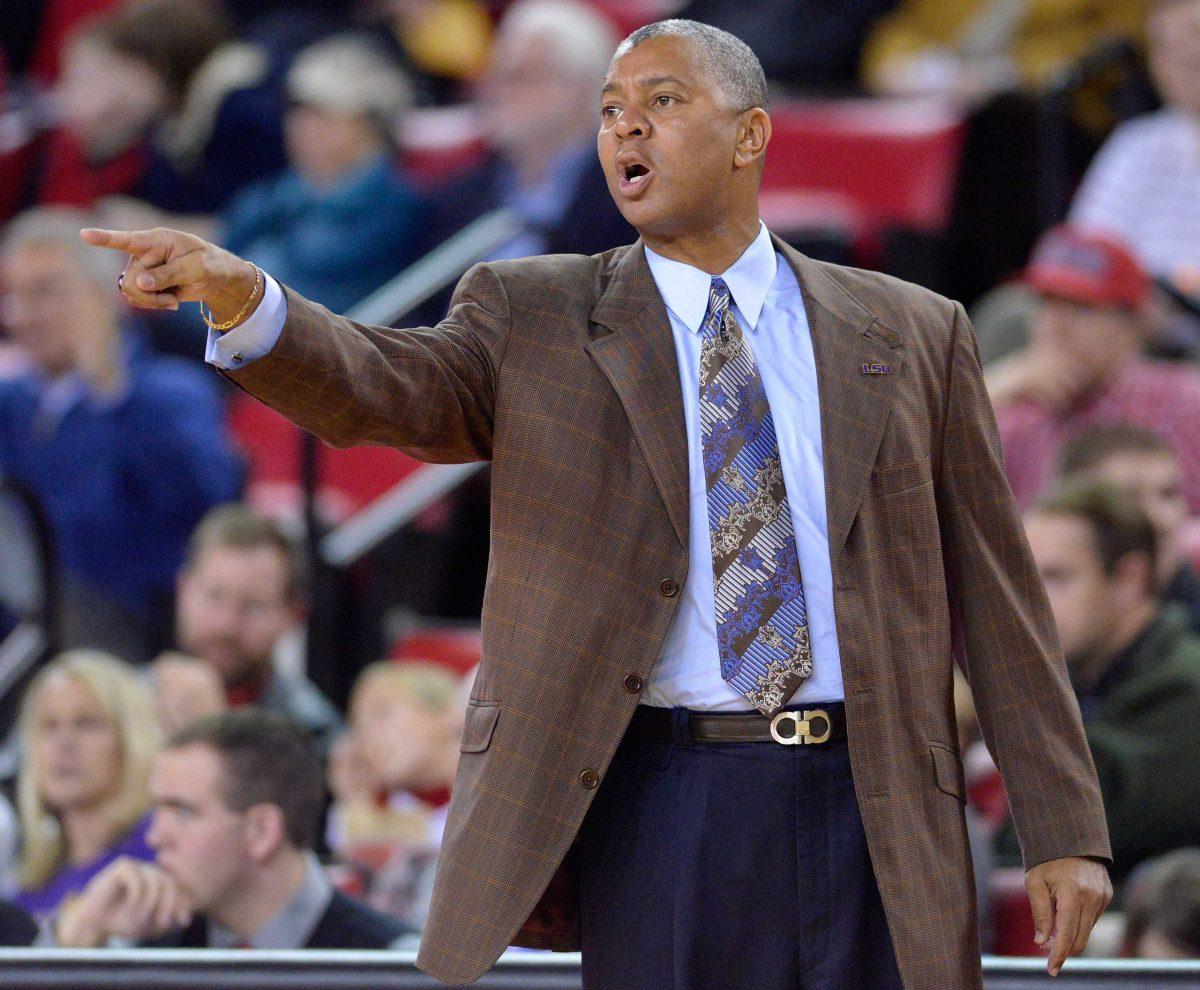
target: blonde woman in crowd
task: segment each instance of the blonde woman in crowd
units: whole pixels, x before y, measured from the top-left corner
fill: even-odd
[[[161,739],[147,690],[128,665],[106,654],[92,651],[71,651],[56,658],[32,682],[24,698],[20,721],[22,760],[18,783],[18,806],[23,842],[17,873],[19,888],[13,900],[36,916],[53,914],[64,898],[81,890],[91,877],[120,855],[149,861],[155,857],[145,841],[150,809],[148,776]]]

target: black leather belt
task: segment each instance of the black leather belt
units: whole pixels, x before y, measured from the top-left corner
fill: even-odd
[[[818,703],[796,710],[783,710],[771,719],[756,712],[710,713],[688,710],[685,715],[687,736],[695,743],[773,742],[784,745],[819,745],[846,741],[846,729],[844,702]],[[679,739],[681,730],[672,709],[639,705],[629,726],[628,733],[645,737],[670,740]]]

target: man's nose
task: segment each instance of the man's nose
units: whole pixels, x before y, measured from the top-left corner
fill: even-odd
[[[237,631],[240,626],[242,614],[242,610],[236,602],[226,600],[222,600],[210,606],[209,617],[211,626],[222,634],[230,635]]]
[[[643,138],[649,136],[649,123],[638,107],[625,107],[617,117],[614,130],[618,138],[625,139],[639,137]]]

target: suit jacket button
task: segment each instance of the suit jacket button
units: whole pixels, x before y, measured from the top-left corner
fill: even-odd
[[[643,687],[643,680],[637,673],[630,673],[624,679],[624,687],[631,693],[637,693],[641,691]]]
[[[662,596],[669,598],[675,597],[679,591],[679,586],[677,582],[669,577],[660,581],[659,589]]]
[[[597,787],[599,782],[599,776],[594,770],[588,769],[580,773],[579,778],[580,782],[585,789],[593,789]]]

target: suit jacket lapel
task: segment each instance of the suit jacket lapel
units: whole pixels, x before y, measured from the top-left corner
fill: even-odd
[[[842,549],[866,489],[883,436],[903,362],[900,336],[884,325],[817,264],[776,238],[775,244],[792,266],[802,290],[813,344],[818,379],[830,554],[834,561]],[[682,546],[687,547],[689,514],[688,451],[678,366],[668,315],[648,267],[640,239],[615,262],[614,270],[591,315],[596,330],[586,346],[619,395]],[[872,363],[891,365],[891,374],[864,374],[861,366]]]
[[[667,311],[651,275],[640,239],[616,260],[612,276],[592,312],[593,334],[586,346],[618,394],[643,452],[680,542],[686,549],[688,541],[689,498],[688,483],[688,449],[678,364]]]
[[[792,266],[801,288],[809,324],[817,370],[825,478],[828,533],[831,561],[836,562],[861,503],[883,436],[903,361],[900,336],[877,321],[873,314],[817,264],[777,238],[775,244]],[[891,365],[890,374],[864,374],[863,364]]]

